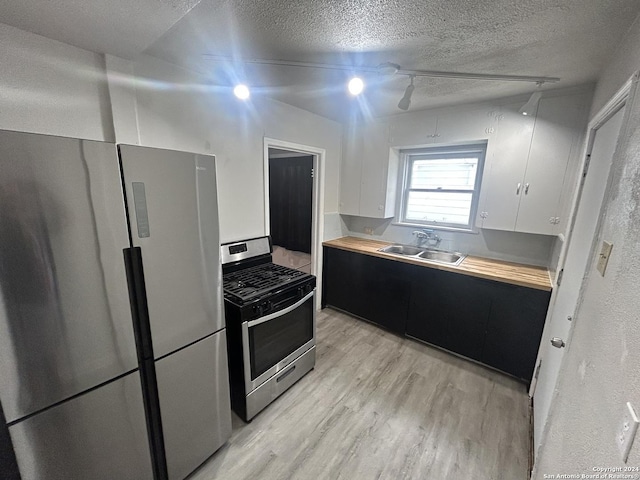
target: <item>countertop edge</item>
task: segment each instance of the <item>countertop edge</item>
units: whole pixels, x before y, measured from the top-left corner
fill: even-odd
[[[453,266],[408,258],[377,251],[378,248],[393,244],[393,243],[370,239],[361,239],[357,237],[341,237],[341,238],[325,241],[323,242],[323,246],[367,255],[376,257],[429,268],[472,276],[478,278],[544,291],[551,292],[552,286],[548,270],[541,267],[519,264],[481,257],[473,256],[469,256],[458,266]],[[536,269],[545,269],[548,284],[544,285],[514,278],[509,278],[499,275],[475,270],[472,265],[464,265],[468,260],[505,266],[537,268]],[[348,245],[344,244],[345,240],[351,242],[375,243],[379,245],[377,248],[372,250],[367,248]]]

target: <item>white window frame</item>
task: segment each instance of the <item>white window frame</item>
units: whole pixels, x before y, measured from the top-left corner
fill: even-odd
[[[395,224],[405,226],[464,232],[471,233],[479,233],[475,222],[480,196],[481,183],[485,162],[487,141],[470,144],[443,146],[430,146],[400,150],[400,183],[398,197],[398,208]],[[410,190],[409,185],[413,161],[424,158],[424,156],[432,156],[441,158],[449,156],[454,157],[463,154],[477,154],[478,162],[473,190],[461,190],[449,189],[445,190],[421,189],[423,191],[458,193],[472,193],[471,208],[467,225],[441,223],[436,221],[429,221],[421,222],[413,220],[406,220],[405,215],[408,198]]]

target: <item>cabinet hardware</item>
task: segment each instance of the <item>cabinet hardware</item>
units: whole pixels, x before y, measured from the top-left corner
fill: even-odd
[[[527,183],[526,182],[525,187],[524,193],[527,194],[528,194],[530,184],[529,186],[529,183]]]
[[[519,195],[520,193],[521,187],[521,183],[519,183],[517,184],[516,195]]]
[[[564,341],[560,338],[558,337],[554,337],[551,339],[551,343],[554,347],[559,348],[564,348],[566,345]]]

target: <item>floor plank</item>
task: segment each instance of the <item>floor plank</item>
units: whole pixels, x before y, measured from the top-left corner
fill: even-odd
[[[426,345],[394,335],[375,326],[327,308],[317,315],[317,363],[314,369],[247,425],[234,415],[232,438],[192,476],[190,480],[245,479],[339,479],[358,480],[381,479],[427,479],[526,480],[529,447],[528,426],[528,398],[524,385],[508,377]]]

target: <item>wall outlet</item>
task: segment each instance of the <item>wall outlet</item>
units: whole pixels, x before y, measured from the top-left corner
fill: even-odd
[[[373,228],[371,227],[365,227],[364,229],[364,233],[369,235],[373,235]]]
[[[616,434],[616,441],[623,460],[626,463],[640,422],[630,402],[627,402],[625,408],[623,418],[619,428]]]
[[[611,254],[613,244],[603,240],[602,245],[601,252],[600,252],[597,264],[597,268],[603,277]]]

